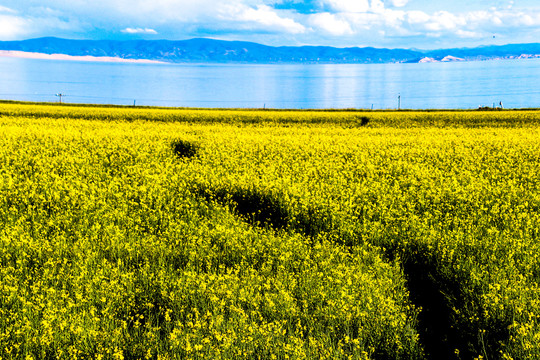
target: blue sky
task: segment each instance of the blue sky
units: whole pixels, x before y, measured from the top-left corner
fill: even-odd
[[[418,0],[241,0],[224,1],[210,0],[53,0],[46,1],[30,0],[0,0],[0,40],[15,40],[47,36],[55,36],[74,39],[186,39],[196,37],[206,37],[230,40],[246,40],[272,45],[311,45],[392,47],[429,49],[512,43],[540,42],[540,0],[503,0],[499,1],[469,0],[440,1]]]

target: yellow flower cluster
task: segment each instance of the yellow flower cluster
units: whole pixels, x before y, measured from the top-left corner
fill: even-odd
[[[0,359],[415,359],[443,357],[524,359],[540,357],[540,241],[540,181],[540,112],[400,112],[200,110],[0,104]]]

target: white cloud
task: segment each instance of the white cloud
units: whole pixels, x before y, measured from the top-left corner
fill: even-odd
[[[426,26],[427,29],[431,31],[452,30],[457,28],[458,26],[462,26],[466,25],[466,21],[463,17],[455,15],[449,12],[445,11],[440,11],[431,16],[429,23]]]
[[[486,35],[482,33],[464,30],[460,30],[462,29],[456,31],[456,35],[461,38],[478,38],[485,37]]]
[[[8,15],[4,15],[0,14],[0,40],[10,40],[19,38],[27,34],[29,29],[31,25],[29,21],[23,18],[15,16]]]
[[[115,28],[123,29],[123,34],[153,34],[145,29],[159,29],[159,33],[166,37],[178,39],[193,36],[210,36],[217,35],[221,38],[224,34],[235,33],[263,32],[274,34],[301,34],[307,31],[306,27],[295,19],[291,11],[277,10],[263,3],[267,0],[232,0],[228,1],[206,0],[156,0],[152,1],[144,0],[49,0],[46,6],[52,9],[62,9],[63,14],[57,18],[66,18],[66,14],[81,20],[83,27],[91,32],[96,30],[113,32]],[[25,0],[39,7],[41,2],[37,0]],[[14,2],[21,0],[5,0]]]
[[[232,0],[225,1],[209,0],[46,0],[0,0],[0,39],[10,39],[51,35],[76,38],[110,37],[118,34],[120,28],[125,38],[133,34],[156,34],[158,28],[161,38],[178,39],[201,36],[255,41],[276,45],[301,44],[326,44],[339,46],[362,45],[415,47],[433,46],[445,43],[454,46],[462,39],[462,43],[473,43],[472,39],[492,39],[491,34],[503,34],[499,38],[534,41],[540,31],[540,9],[530,4],[528,9],[522,2],[511,0],[501,0],[491,9],[492,3],[485,1],[459,9],[455,4],[442,7],[448,11],[431,12],[426,10],[421,1],[397,0]],[[438,38],[439,42],[429,41],[428,37]],[[477,10],[467,12],[464,8]]]
[[[79,25],[78,21],[65,16],[62,12],[53,10],[47,7],[30,7],[24,11],[16,10],[10,7],[0,6],[0,40],[12,40],[25,39],[30,37],[49,36],[54,31],[76,31]]]
[[[16,11],[10,8],[6,7],[0,5],[0,12],[3,13],[8,13],[15,14],[16,12]]]
[[[426,23],[429,21],[431,17],[426,13],[422,11],[410,11],[406,13],[406,18],[408,23],[411,24],[421,24]]]
[[[120,31],[123,33],[132,34],[149,34],[154,35],[158,34],[156,30],[148,28],[129,28],[129,27]]]
[[[229,22],[240,22],[244,24],[243,27],[246,28],[284,32],[292,34],[300,34],[306,32],[306,27],[290,18],[279,16],[276,10],[266,5],[260,5],[254,8],[240,4],[241,5],[234,6],[230,5],[223,9],[220,18]]]
[[[368,0],[326,0],[325,3],[332,8],[333,11],[339,12],[356,13],[367,12],[370,8]]]
[[[408,4],[408,0],[389,0],[390,4],[395,7],[403,7]]]
[[[338,18],[335,14],[331,14],[326,12],[327,13],[322,13],[314,14],[310,16],[310,24],[314,27],[322,30],[332,35],[336,36],[347,35],[351,35],[354,33],[349,22],[343,19]]]
[[[517,11],[513,2],[505,2],[510,5],[477,11],[462,12],[440,11],[429,13],[425,11],[400,9],[408,4],[408,0],[363,0],[359,1],[337,0],[319,0],[331,11],[305,15],[308,21],[300,19],[300,23],[311,26],[314,34],[330,35],[337,39],[351,39],[368,38],[374,42],[390,42],[394,41],[404,47],[403,39],[409,37],[415,41],[423,37],[428,37],[441,39],[438,45],[447,40],[449,46],[455,46],[456,42],[462,39],[469,41],[473,39],[489,39],[493,33],[506,33],[508,39],[517,34],[522,33],[524,28],[533,30],[540,27],[540,11],[531,8],[529,12]]]
[[[377,13],[383,13],[385,10],[385,6],[383,1],[381,0],[371,0],[370,12],[371,11]]]
[[[246,8],[239,19],[245,21],[249,21],[263,25],[270,28],[279,29],[283,30],[289,33],[296,34],[305,32],[306,30],[304,26],[294,21],[293,19],[280,17],[273,9],[265,5],[263,5],[256,8]]]
[[[450,39],[483,39],[490,38],[492,33],[507,33],[506,37],[510,39],[519,33],[528,32],[523,29],[533,29],[540,26],[540,13],[533,11],[527,13],[518,11],[490,9],[488,10],[460,13],[455,14],[445,11],[441,11],[431,14],[418,11],[410,11],[406,12],[405,20],[402,26],[408,27],[412,33],[421,34],[431,37]]]

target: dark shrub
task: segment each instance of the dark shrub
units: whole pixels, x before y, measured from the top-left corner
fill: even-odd
[[[176,139],[171,143],[171,147],[175,155],[179,158],[190,158],[196,155],[199,147],[197,144],[184,140],[180,139]]]
[[[361,126],[364,126],[368,124],[370,119],[368,118],[370,117],[364,116],[360,118],[361,122]]]

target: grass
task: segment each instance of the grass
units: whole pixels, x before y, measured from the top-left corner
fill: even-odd
[[[538,181],[539,111],[457,112],[342,112],[152,109],[0,104],[0,357],[7,359],[103,358],[108,359],[288,359],[526,359],[540,357],[539,234],[540,189]]]

